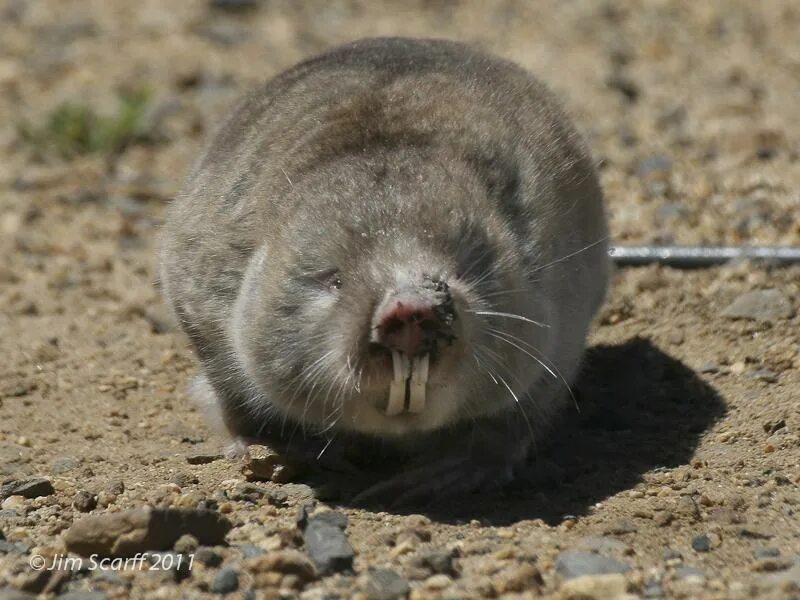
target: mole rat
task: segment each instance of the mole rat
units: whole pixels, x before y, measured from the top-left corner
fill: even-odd
[[[360,495],[399,503],[483,491],[509,482],[530,453],[534,437],[545,433],[560,410],[574,400],[570,387],[578,371],[589,325],[605,294],[609,269],[607,227],[601,189],[586,145],[545,86],[519,66],[467,45],[441,40],[382,38],[356,41],[297,64],[246,97],[224,121],[168,211],[161,241],[161,284],[200,361],[202,373],[192,386],[198,402],[215,410],[235,440],[263,440],[286,453],[339,465],[335,448],[354,438],[394,448],[408,460]]]

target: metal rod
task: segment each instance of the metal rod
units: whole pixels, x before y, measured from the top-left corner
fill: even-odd
[[[610,248],[609,253],[614,263],[620,266],[638,266],[657,264],[679,268],[700,268],[724,264],[735,259],[761,260],[777,265],[800,264],[800,247],[776,246],[617,246]]]

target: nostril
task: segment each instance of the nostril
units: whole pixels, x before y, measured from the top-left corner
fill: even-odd
[[[456,318],[453,300],[446,285],[442,283],[440,287],[433,287],[426,285],[414,286],[390,292],[374,312],[370,340],[376,350],[381,349],[402,352],[412,357],[424,354],[436,354],[440,344],[451,344],[455,338],[453,330],[453,323]]]
[[[419,321],[419,327],[424,331],[428,333],[433,333],[440,329],[441,325],[437,320],[431,319],[424,319]]]
[[[383,335],[392,335],[396,334],[402,330],[406,325],[405,321],[399,318],[390,317],[383,321],[379,326],[382,331]]]
[[[392,350],[398,350],[412,356],[428,349],[428,342],[438,329],[439,325],[433,305],[429,303],[394,301],[388,305],[378,319],[377,332],[377,342]]]

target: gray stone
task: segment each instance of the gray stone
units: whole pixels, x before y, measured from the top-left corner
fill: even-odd
[[[261,0],[210,0],[210,6],[215,9],[234,12],[247,11],[257,8]]]
[[[221,570],[214,579],[210,588],[213,593],[222,594],[230,593],[236,591],[239,586],[239,576],[237,571],[231,567],[226,567]]]
[[[772,322],[791,317],[794,311],[790,301],[779,291],[775,289],[767,289],[765,290],[756,290],[740,295],[726,308],[721,312],[722,316],[731,319],[745,319],[763,322]]]
[[[197,453],[195,454],[187,455],[186,458],[187,463],[191,465],[202,465],[209,464],[216,461],[224,458],[223,454],[217,453]]]
[[[324,512],[308,518],[303,534],[305,545],[309,555],[321,574],[327,574],[352,570],[354,552],[344,531],[347,523],[347,517],[341,513],[333,512]]]
[[[655,175],[661,175],[669,173],[672,168],[672,161],[670,157],[665,155],[654,155],[641,160],[637,166],[637,174],[639,177],[646,178]]]
[[[238,485],[237,485],[226,494],[228,498],[235,501],[244,501],[254,503],[258,503],[259,500],[268,495],[268,490],[262,486],[251,483],[243,483]]]
[[[753,378],[768,383],[777,383],[779,379],[777,372],[764,368],[755,370],[752,374]]]
[[[556,571],[562,578],[569,579],[586,575],[600,575],[604,574],[625,573],[630,571],[631,567],[614,559],[598,554],[591,552],[568,550],[559,554],[556,561]]]
[[[369,600],[395,600],[407,597],[410,590],[409,582],[403,577],[392,570],[384,568],[376,568],[370,567],[367,573],[363,575],[360,581],[360,587]]]
[[[646,583],[642,592],[643,597],[649,599],[654,599],[663,598],[666,596],[666,592],[660,582],[656,580],[653,580]]]
[[[577,545],[578,549],[599,553],[616,551],[621,552],[628,548],[627,544],[613,537],[601,536],[588,536],[578,540]]]
[[[121,577],[118,572],[100,569],[91,572],[91,577],[95,580],[103,581],[111,585],[123,587],[131,587],[131,582]]]
[[[37,595],[10,587],[4,587],[0,589],[0,600],[35,600]]]
[[[611,535],[623,535],[633,533],[639,530],[636,524],[629,520],[625,519],[620,519],[607,526],[603,532],[603,533]]]
[[[211,568],[217,567],[222,564],[223,558],[219,553],[215,552],[212,548],[206,547],[198,547],[194,554],[195,560]]]
[[[72,456],[64,456],[52,461],[50,468],[53,473],[58,474],[64,473],[73,470],[81,465],[80,459]]]
[[[72,504],[75,509],[81,512],[89,512],[97,507],[97,497],[93,494],[85,490],[80,490],[74,495]]]
[[[24,544],[10,542],[6,540],[0,540],[0,554],[22,554],[26,552],[28,548]]]
[[[0,488],[0,500],[1,500],[13,495],[18,495],[27,498],[34,498],[42,496],[48,496],[54,493],[54,489],[52,484],[49,479],[41,477],[42,478],[34,478],[23,480],[14,480],[4,483]]]
[[[663,557],[665,561],[672,560],[679,560],[677,561],[683,560],[682,554],[678,551],[674,549],[670,548],[666,548],[663,553]]]
[[[106,600],[108,597],[106,593],[98,590],[90,591],[80,591],[76,590],[60,594],[56,598],[59,600]]]
[[[759,547],[754,550],[754,557],[758,559],[769,558],[774,558],[780,556],[780,549],[773,547]]]
[[[242,544],[238,546],[244,558],[254,558],[262,555],[266,553],[264,549],[252,544]]]
[[[699,578],[700,579],[705,580],[705,574],[700,570],[695,567],[689,566],[681,566],[675,570],[675,578],[678,579]]]
[[[711,541],[709,537],[704,534],[700,535],[696,536],[692,539],[691,544],[692,548],[697,552],[701,552],[703,553],[711,551]]]
[[[456,556],[456,551],[444,549],[446,550],[432,550],[420,553],[412,559],[411,564],[415,567],[424,569],[433,574],[444,574],[453,577],[459,576],[454,560]]]

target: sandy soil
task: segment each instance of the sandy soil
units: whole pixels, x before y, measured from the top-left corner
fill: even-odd
[[[304,548],[295,531],[296,510],[312,496],[307,484],[263,484],[272,501],[231,494],[243,477],[238,462],[216,457],[222,444],[187,401],[184,384],[195,368],[185,340],[170,324],[155,285],[154,238],[163,210],[204,139],[237,94],[309,54],[356,37],[387,34],[448,37],[479,43],[530,68],[557,90],[600,159],[615,241],[800,244],[800,7],[793,2],[733,0],[726,2],[477,2],[255,1],[250,9],[211,9],[208,1],[0,0],[0,445],[0,482],[47,476],[55,492],[33,499],[5,497],[0,512],[0,598],[31,593],[72,593],[76,597],[213,597],[223,566],[238,574],[238,597],[394,598],[367,567],[389,567],[414,598],[569,597],[569,587],[555,565],[562,551],[584,548],[632,567],[623,575],[604,579],[635,597],[796,598],[800,592],[800,329],[800,269],[741,264],[694,272],[654,268],[621,270],[592,338],[585,374],[578,386],[582,411],[569,417],[520,483],[503,493],[416,515],[340,507],[350,518],[347,533],[356,554],[353,573],[326,577],[266,576],[263,556]],[[154,571],[35,573],[27,566],[30,556],[64,553],[63,535],[97,498],[94,515],[144,506],[217,506],[235,527],[186,577]],[[152,89],[156,139],[113,156],[44,157],[18,138],[19,122],[42,122],[61,101],[84,102],[100,111],[113,110],[116,90],[131,85]],[[723,310],[742,293],[774,288],[792,309],[756,319],[726,319]],[[434,548],[453,558],[453,565],[426,567],[422,558]],[[622,597],[602,590],[592,577],[588,597]],[[206,454],[210,463],[190,464],[187,458]]]

